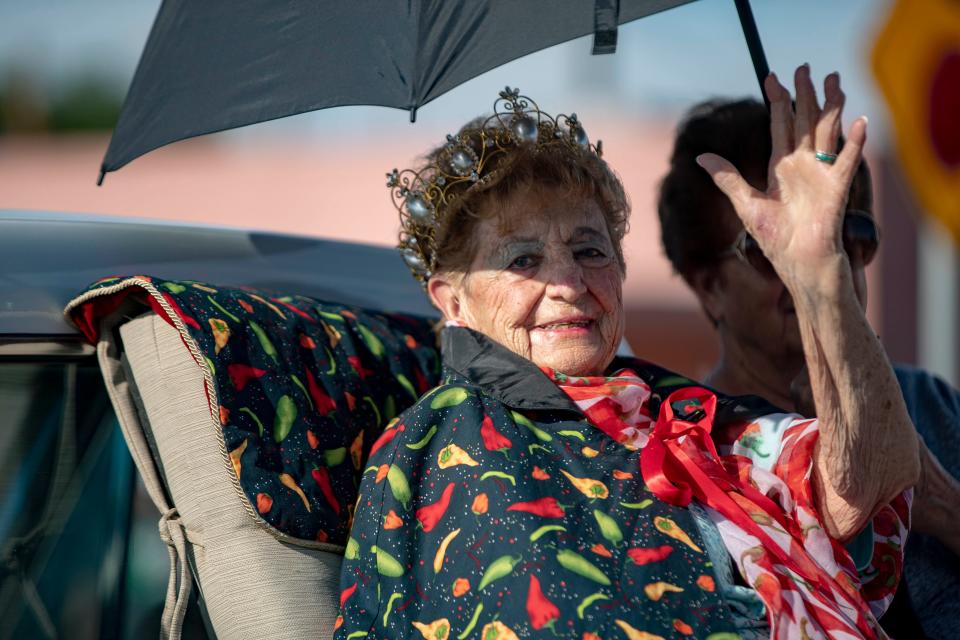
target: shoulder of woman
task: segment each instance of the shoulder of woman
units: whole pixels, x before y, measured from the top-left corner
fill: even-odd
[[[955,388],[938,376],[926,370],[905,365],[899,364],[894,366],[894,371],[902,391],[910,413],[916,421],[915,413],[935,407],[930,407],[931,401],[938,408],[960,418],[960,391]]]
[[[399,454],[419,455],[431,451],[431,440],[448,438],[448,432],[459,424],[471,422],[479,423],[483,405],[482,393],[479,388],[468,384],[444,383],[427,392],[414,404],[389,423],[372,446],[369,455],[370,464],[390,463]]]

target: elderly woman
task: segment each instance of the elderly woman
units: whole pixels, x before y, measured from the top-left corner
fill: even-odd
[[[766,82],[773,112],[769,189],[752,190],[725,159],[707,154],[698,161],[730,199],[795,298],[819,421],[777,412],[757,398],[725,398],[644,362],[614,357],[624,329],[621,244],[629,212],[622,187],[574,116],[551,117],[515,92],[505,91],[491,119],[470,123],[432,154],[420,171],[389,174],[389,184],[401,210],[403,255],[447,320],[442,339],[445,381],[392,423],[372,448],[344,561],[338,637],[498,639],[555,635],[572,638],[747,637],[884,637],[875,620],[896,587],[911,490],[918,476],[917,445],[892,371],[858,304],[839,238],[844,200],[865,139],[866,120],[855,121],[843,151],[835,156],[843,98],[837,75],[827,77],[824,108],[820,108],[806,65],[796,73],[797,109],[793,114],[789,94],[772,75]],[[842,545],[873,523],[865,561],[856,564]]]
[[[721,355],[706,382],[723,393],[760,395],[782,409],[808,414],[811,410],[804,355],[792,299],[757,245],[747,236],[731,204],[696,163],[695,157],[709,151],[729,159],[752,185],[763,188],[771,149],[770,114],[759,100],[713,100],[693,106],[678,127],[669,170],[662,183],[658,202],[663,246],[673,266],[693,290],[714,327]],[[895,364],[894,369],[910,415],[920,436],[921,472],[912,511],[912,533],[907,545],[903,585],[893,606],[882,621],[888,631],[900,627],[914,637],[920,624],[931,638],[958,637],[956,622],[960,617],[960,533],[956,516],[960,505],[960,415],[960,392],[925,370]],[[871,173],[864,159],[855,173],[847,200],[842,239],[858,300],[866,307],[867,291],[866,266],[877,253],[880,237],[873,216]],[[903,605],[907,585],[919,623]]]

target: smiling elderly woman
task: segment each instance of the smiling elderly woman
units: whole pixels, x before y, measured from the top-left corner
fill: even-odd
[[[574,116],[551,117],[513,90],[504,91],[490,119],[471,122],[432,154],[420,170],[390,173],[389,184],[402,216],[401,251],[447,322],[442,339],[445,381],[392,423],[371,449],[344,563],[338,637],[497,639],[541,636],[579,638],[884,637],[874,618],[888,605],[899,576],[911,488],[918,476],[916,443],[892,372],[856,301],[838,237],[845,196],[865,138],[865,119],[854,122],[842,153],[835,155],[843,99],[837,76],[827,77],[824,109],[819,108],[806,66],[797,71],[797,113],[776,77],[768,79],[774,147],[767,193],[753,192],[724,159],[707,155],[698,160],[730,198],[795,299],[820,421],[779,412],[755,397],[724,397],[645,362],[614,357],[624,329],[622,240],[629,210],[622,186]]]

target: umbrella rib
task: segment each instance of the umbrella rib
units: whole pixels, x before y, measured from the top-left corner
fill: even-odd
[[[413,70],[409,87],[409,101],[410,123],[416,123],[417,106],[415,96],[416,86],[419,81],[421,76],[420,61],[420,46],[422,31],[422,25],[423,3],[419,2],[412,3],[415,13],[416,35],[415,46],[413,47],[414,53]]]

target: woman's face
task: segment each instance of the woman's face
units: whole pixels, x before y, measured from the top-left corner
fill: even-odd
[[[516,191],[497,205],[498,210],[477,225],[477,252],[467,275],[435,276],[429,286],[431,296],[448,320],[457,321],[485,335],[541,367],[549,367],[570,375],[600,375],[610,363],[623,334],[622,273],[598,202],[586,197],[574,195],[556,188],[535,186]]]
[[[716,321],[726,350],[738,353],[750,352],[761,353],[767,359],[782,367],[797,367],[803,363],[803,350],[798,320],[792,297],[778,277],[763,275],[739,259],[733,257],[722,261],[715,267],[713,285],[707,294],[699,290],[697,292],[710,314]],[[868,299],[864,264],[850,264],[855,293],[861,305],[865,308]],[[733,236],[742,228],[731,208],[726,213]]]

